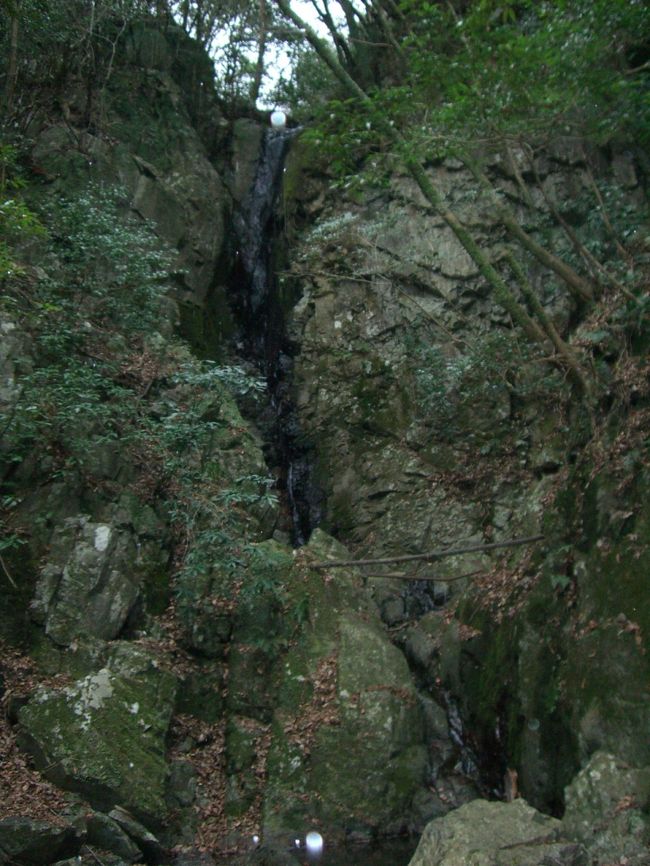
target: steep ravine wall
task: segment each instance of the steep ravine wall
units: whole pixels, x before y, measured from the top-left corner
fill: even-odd
[[[25,132],[23,161],[31,173],[25,197],[49,232],[18,252],[23,272],[6,282],[2,308],[2,458],[3,508],[2,687],[2,739],[8,758],[1,777],[0,852],[13,861],[55,862],[69,855],[116,864],[140,860],[182,863],[196,847],[224,855],[259,834],[284,844],[317,826],[331,842],[401,832],[451,808],[456,795],[428,791],[430,759],[424,725],[447,760],[452,753],[443,710],[430,701],[423,705],[401,650],[394,646],[355,571],[312,571],[310,562],[348,553],[322,532],[297,554],[273,537],[281,522],[258,432],[241,415],[232,392],[255,394],[261,385],[238,369],[227,340],[235,325],[226,300],[235,257],[231,215],[255,175],[261,129],[249,120],[225,121],[209,99],[197,119],[192,81],[205,98],[202,55],[176,31],[167,39],[147,28],[128,34],[102,98],[102,120],[88,129],[83,120],[84,81],[70,80],[63,111],[46,101]],[[174,337],[179,325],[190,345]]]
[[[457,702],[487,787],[502,794],[515,773],[520,793],[540,809],[562,814],[565,787],[594,752],[603,748],[638,766],[648,763],[647,745],[638,734],[648,727],[650,707],[642,684],[647,678],[647,500],[648,466],[642,430],[647,424],[648,376],[645,338],[625,316],[623,298],[609,299],[591,309],[572,300],[565,287],[533,260],[526,260],[530,280],[560,331],[608,384],[591,426],[589,412],[561,372],[541,360],[491,297],[476,268],[447,227],[429,211],[410,179],[396,175],[387,191],[332,195],[316,151],[297,145],[287,174],[295,224],[308,223],[293,248],[291,277],[303,290],[289,327],[300,350],[295,362],[294,395],[304,428],[315,444],[328,505],[322,525],[364,557],[422,553],[442,547],[495,542],[540,533],[542,541],[506,554],[457,556],[409,571],[409,566],[364,569],[383,618],[408,656],[422,689],[442,702],[449,695]],[[489,171],[525,229],[563,255],[571,255],[570,244],[548,209],[555,208],[582,237],[607,243],[605,226],[594,207],[592,178],[627,201],[628,213],[641,212],[647,199],[633,153],[587,154],[573,142],[558,142],[531,166],[521,152],[517,171],[495,155]],[[502,262],[507,237],[463,165],[450,160],[430,167],[430,175],[496,263]],[[381,577],[382,573],[402,568],[409,582]],[[430,609],[451,594],[452,602],[443,610]]]
[[[593,437],[561,373],[531,358],[451,237],[426,211],[407,179],[397,176],[390,191],[348,200],[329,185],[328,171],[298,144],[291,153],[281,202],[293,270],[279,298],[301,297],[291,316],[294,403],[317,456],[317,476],[328,497],[324,526],[297,552],[287,545],[258,430],[241,415],[233,391],[252,401],[260,385],[239,371],[228,338],[237,328],[226,299],[234,271],[233,213],[254,181],[263,129],[252,119],[225,120],[211,94],[207,59],[179,31],[143,27],[127,33],[93,127],[82,124],[83,82],[70,82],[62,106],[36,114],[28,133],[31,182],[26,195],[51,232],[22,253],[25,276],[8,284],[2,311],[2,474],[4,535],[17,543],[3,550],[2,742],[7,758],[0,780],[0,862],[130,863],[292,862],[288,846],[318,828],[331,844],[417,830],[451,812],[475,830],[506,820],[513,861],[481,839],[486,864],[584,864],[587,844],[600,865],[625,855],[637,866],[646,828],[647,772],[632,770],[649,762],[638,734],[647,725],[644,574],[647,555],[642,440],[648,387],[626,335],[585,323],[557,284],[530,268],[549,310],[611,370],[613,396]],[[314,569],[313,563],[357,554],[409,553],[457,542],[491,541],[541,531],[545,542],[500,558],[473,556],[442,561],[415,576],[438,580],[411,585],[351,569]],[[460,167],[452,163],[430,169],[496,257],[503,238]],[[155,244],[172,248],[165,293],[153,298],[117,278],[128,258]],[[486,791],[502,797],[504,774],[539,808],[560,811],[563,787],[585,764],[570,793],[567,824],[561,826],[518,803],[503,819],[499,804],[467,803]],[[99,235],[92,244],[69,218],[74,201],[88,202],[87,217],[142,240],[111,259]],[[552,189],[581,190],[581,156],[561,148],[537,167]],[[618,156],[606,170],[638,203],[643,193],[632,162]],[[461,769],[461,746],[471,746],[482,770],[482,789]],[[542,232],[544,205],[537,196],[538,212],[519,214]],[[447,719],[452,706],[464,725],[464,744]],[[120,187],[116,202],[99,204],[96,191]],[[52,400],[38,386],[60,368]],[[423,841],[448,837],[435,821]],[[31,405],[39,407],[47,423],[33,427]],[[612,817],[595,844],[588,833]],[[480,570],[473,589],[461,575]],[[173,336],[179,325],[190,346]]]

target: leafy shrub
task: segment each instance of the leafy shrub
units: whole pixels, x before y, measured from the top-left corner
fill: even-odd
[[[85,314],[98,324],[109,324],[111,328],[128,332],[147,332],[156,327],[161,319],[161,297],[170,287],[170,275],[174,257],[172,251],[163,244],[150,225],[134,216],[129,210],[125,192],[119,188],[90,184],[84,192],[73,199],[62,196],[50,204],[46,213],[48,223],[52,226],[52,250],[61,264],[59,278],[50,289],[59,297],[72,298],[83,307]]]
[[[498,415],[494,410],[504,396],[523,399],[535,392],[537,399],[550,399],[561,381],[553,371],[548,371],[543,375],[532,373],[529,363],[533,360],[531,347],[523,342],[519,342],[512,333],[496,332],[492,334],[478,335],[465,347],[464,353],[447,357],[437,348],[420,343],[410,347],[415,360],[415,381],[421,415],[442,438],[452,438],[466,429],[468,417],[477,419],[485,417],[495,434],[499,423],[509,425],[509,419]]]
[[[11,145],[0,142],[0,280],[21,273],[22,269],[17,261],[16,246],[25,241],[45,234],[45,230],[37,216],[28,208],[21,195],[21,190],[24,186],[19,169],[16,149]]]
[[[0,451],[4,478],[29,455],[37,456],[34,470],[49,478],[72,472],[96,485],[92,458],[106,443],[118,443],[121,464],[140,468],[132,474],[132,484],[139,497],[166,504],[176,543],[179,597],[196,597],[197,580],[218,565],[232,573],[239,566],[247,527],[253,522],[246,509],[274,506],[273,481],[257,475],[236,478],[215,471],[221,445],[230,447],[238,417],[231,393],[261,392],[266,385],[240,368],[193,360],[182,342],[156,334],[174,257],[148,225],[132,216],[121,190],[93,185],[75,200],[63,196],[50,203],[43,214],[50,231],[48,274],[12,283],[3,304],[31,339],[34,367],[17,378],[17,399],[0,407]],[[8,518],[0,523],[1,549],[12,549],[18,539]]]

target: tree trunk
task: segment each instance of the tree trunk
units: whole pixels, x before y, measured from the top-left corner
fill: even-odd
[[[575,296],[586,301],[593,301],[594,293],[589,283],[578,274],[568,265],[548,250],[541,246],[529,235],[525,231],[511,212],[499,199],[490,181],[474,160],[460,154],[456,154],[472,173],[477,181],[493,202],[498,217],[512,235],[519,241],[521,245],[546,267],[556,273],[564,281]]]
[[[537,296],[521,266],[513,254],[509,253],[506,257],[521,287],[525,297],[545,332],[566,366],[573,380],[582,390],[587,398],[591,396],[591,389],[575,354],[571,348],[562,338]]]
[[[404,158],[404,164],[427,200],[455,235],[477,266],[480,272],[492,287],[496,300],[522,328],[531,340],[542,343],[546,341],[546,335],[518,302],[506,284],[457,217],[445,204],[442,198],[433,185],[420,162],[414,158]],[[316,52],[351,94],[366,103],[370,103],[370,98],[365,92],[340,64],[327,44],[322,41],[311,27],[294,12],[288,0],[275,0],[281,11],[301,29]],[[401,142],[402,138],[388,123],[384,123],[381,130],[395,142]]]
[[[18,42],[19,28],[18,11],[17,8],[10,16],[10,45],[4,103],[6,116],[10,116],[13,106],[15,95],[18,65]]]
[[[268,12],[266,0],[259,0],[259,11],[260,15],[259,26],[259,37],[257,58],[254,75],[250,90],[250,100],[254,105],[259,97],[264,71],[264,62],[268,30]]]

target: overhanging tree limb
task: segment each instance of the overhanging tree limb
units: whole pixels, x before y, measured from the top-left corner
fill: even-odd
[[[501,222],[523,247],[540,261],[543,265],[556,273],[567,285],[574,295],[578,296],[583,300],[590,301],[594,299],[594,294],[590,285],[566,263],[536,242],[521,226],[509,209],[500,200],[489,179],[480,168],[477,162],[466,155],[457,154],[456,155],[472,173],[479,184],[489,197]]]
[[[542,329],[528,314],[515,297],[512,292],[458,218],[446,205],[442,197],[435,188],[421,163],[414,157],[405,156],[403,162],[425,198],[452,231],[477,266],[481,274],[492,287],[497,303],[510,314],[514,321],[519,324],[531,340],[542,343],[546,342],[546,335]],[[370,97],[343,67],[327,44],[316,33],[291,7],[289,0],[274,0],[282,13],[304,32],[307,39],[318,55],[351,95],[367,105],[373,104]],[[378,124],[384,134],[397,144],[404,144],[404,139],[389,123],[379,120]]]
[[[529,281],[521,265],[510,250],[506,255],[506,259],[518,280],[524,295],[556,350],[565,363],[572,377],[587,397],[591,396],[590,385],[572,349],[562,338],[551,319],[546,312]]]
[[[329,47],[305,21],[294,12],[288,0],[275,0],[276,4],[285,16],[291,20],[304,34],[318,55],[350,93],[364,101],[370,102],[368,96],[345,70]]]

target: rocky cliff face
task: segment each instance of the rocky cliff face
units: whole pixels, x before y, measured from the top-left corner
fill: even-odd
[[[26,195],[50,233],[21,250],[23,273],[9,280],[0,313],[2,526],[3,743],[10,758],[1,785],[0,862],[48,862],[101,849],[104,862],[200,862],[198,851],[229,852],[259,833],[283,846],[316,826],[331,840],[364,839],[430,826],[415,863],[435,838],[437,863],[466,862],[446,845],[458,826],[504,821],[503,845],[539,847],[515,863],[583,863],[588,848],[600,864],[620,855],[639,865],[647,827],[643,807],[647,766],[647,657],[647,470],[643,450],[648,391],[643,332],[619,298],[585,309],[530,262],[530,276],[548,312],[609,385],[590,418],[563,375],[520,338],[453,237],[430,215],[409,180],[398,175],[381,195],[346,196],[330,190],[327,171],[299,141],[290,152],[283,195],[290,270],[275,295],[289,321],[283,385],[295,404],[293,437],[309,440],[314,484],[326,494],[322,526],[298,552],[286,544],[288,519],[264,456],[274,450],[245,415],[265,419],[264,384],[227,340],[241,326],[229,302],[239,273],[233,224],[255,180],[263,131],[254,119],[225,120],[210,92],[207,60],[180,32],[139,26],[128,32],[98,101],[102,116],[82,124],[83,82],[70,82],[59,108],[37,113],[25,131],[32,177]],[[562,248],[565,236],[550,224],[551,204],[580,228],[601,232],[585,204],[589,182],[584,158],[564,143],[528,167],[495,160],[491,167],[527,227]],[[504,234],[463,167],[451,161],[429,169],[497,263],[504,260]],[[544,538],[506,553],[477,551],[418,566],[323,568],[325,560],[412,554],[453,545],[472,547],[540,534]],[[597,751],[597,757],[572,784],[564,826],[525,807],[478,803],[441,826],[444,814],[481,794],[523,796],[543,811],[562,812],[564,788]],[[632,212],[645,200],[633,158],[618,154],[600,167]],[[596,773],[605,774],[621,797],[594,804]],[[485,863],[504,862],[486,843]]]
[[[236,325],[227,300],[237,259],[233,221],[254,182],[263,132],[252,120],[226,121],[210,99],[195,112],[204,59],[182,35],[143,28],[128,33],[108,84],[101,92],[103,123],[89,128],[81,123],[85,92],[71,81],[63,109],[39,113],[25,132],[28,164],[36,178],[25,193],[49,233],[19,251],[22,269],[8,284],[2,311],[2,381],[3,573],[7,584],[2,603],[3,694],[9,718],[2,735],[11,758],[3,782],[2,857],[30,863],[100,848],[109,862],[165,862],[174,846],[223,849],[249,842],[254,832],[288,841],[315,824],[326,827],[330,839],[398,831],[411,824],[412,797],[425,791],[426,754],[421,703],[405,659],[386,634],[376,610],[353,571],[330,575],[309,570],[312,560],[343,553],[328,536],[317,536],[299,557],[270,536],[284,525],[257,431],[241,414],[234,397],[243,396],[250,411],[266,386],[236,363],[226,340]],[[178,326],[191,345],[173,336]]]
[[[399,567],[377,568],[367,584],[426,688],[440,701],[447,690],[458,701],[477,755],[497,791],[508,766],[518,769],[521,792],[540,808],[561,809],[563,787],[594,750],[603,747],[641,764],[648,758],[634,731],[647,725],[648,705],[637,684],[647,665],[643,640],[648,612],[640,586],[644,574],[647,468],[640,431],[646,414],[647,372],[641,343],[627,342],[621,298],[587,310],[531,259],[529,277],[549,314],[608,384],[592,423],[559,371],[540,359],[491,297],[476,268],[444,223],[429,214],[411,180],[397,176],[388,192],[327,201],[303,180],[291,180],[302,191],[296,218],[318,215],[293,252],[293,273],[304,289],[291,321],[298,352],[294,387],[302,422],[316,445],[319,475],[329,502],[324,525],[364,555],[377,557],[496,542],[540,534],[539,543],[508,555],[475,553],[403,568],[409,583],[380,575]],[[558,212],[578,232],[600,232],[587,206],[594,189],[585,153],[562,141],[532,164],[521,153],[507,163],[495,157],[490,172],[528,231],[566,255],[568,239],[551,217]],[[496,263],[503,261],[505,237],[491,207],[462,165],[449,160],[429,169],[438,186]],[[625,188],[631,210],[644,200],[632,156],[620,154],[601,166],[601,183]],[[434,608],[450,595],[459,599],[453,619]],[[298,151],[293,156],[296,177],[308,159]]]

